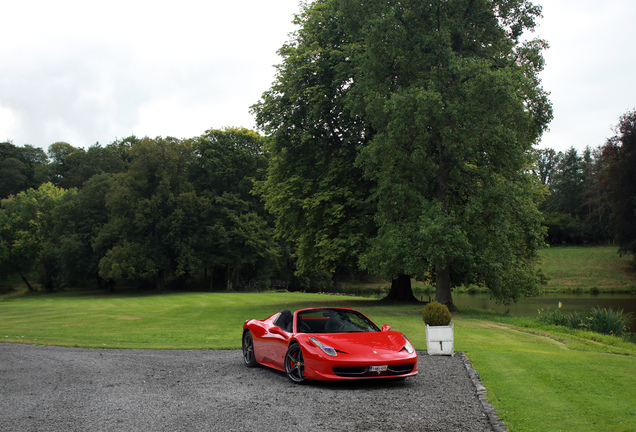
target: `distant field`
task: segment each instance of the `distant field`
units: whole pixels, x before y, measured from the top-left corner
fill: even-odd
[[[572,247],[554,247],[543,249],[540,253],[542,270],[549,278],[548,286],[542,289],[549,293],[589,293],[595,291],[599,293],[631,293],[636,292],[636,272],[632,266],[630,257],[620,257],[616,246],[598,246],[590,247],[574,246]],[[389,292],[390,282],[379,282],[373,283],[358,284],[354,283],[343,284],[339,287],[342,291],[357,295],[381,298]],[[420,282],[413,281],[413,290],[418,299],[427,299],[430,295],[434,295],[434,287]],[[454,288],[454,293],[469,292],[489,292],[484,288],[471,286]]]
[[[617,252],[619,248],[611,246],[597,246],[593,247],[551,247],[541,251],[543,271],[550,277],[546,291],[554,292],[588,292],[595,289],[601,292],[631,292],[636,290],[636,274],[628,257],[620,257]]]

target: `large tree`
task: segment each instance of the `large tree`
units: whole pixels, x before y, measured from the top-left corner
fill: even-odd
[[[585,152],[586,157],[589,153],[590,162],[585,162],[583,214],[586,223],[594,234],[594,241],[610,241],[612,238],[609,228],[611,215],[611,208],[608,199],[608,189],[605,179],[609,161],[603,157],[603,147],[592,149],[587,148]]]
[[[48,160],[43,150],[29,145],[21,147],[16,147],[10,142],[2,142],[0,145],[0,198],[5,198],[31,188],[37,188],[48,179],[48,168],[47,164]]]
[[[92,176],[104,173],[119,173],[124,171],[126,162],[115,143],[104,147],[97,143],[86,150],[82,148],[76,148],[67,143],[62,142],[58,142],[51,145],[48,152],[51,160],[49,167],[53,181],[57,186],[69,189],[74,187],[80,189]]]
[[[53,242],[60,265],[61,276],[66,283],[84,282],[89,279],[94,279],[100,287],[106,287],[113,288],[111,281],[105,281],[99,277],[99,263],[106,253],[106,249],[99,246],[97,242],[98,236],[108,221],[108,214],[105,197],[110,188],[112,174],[105,174],[95,175],[83,184],[82,189],[75,193],[67,193],[54,210],[54,237]]]
[[[235,289],[247,281],[257,281],[266,283],[275,267],[279,252],[272,228],[260,199],[253,194],[254,182],[264,178],[267,165],[267,157],[263,150],[263,137],[257,133],[243,128],[225,128],[220,130],[210,129],[194,140],[193,146],[195,158],[190,171],[193,184],[197,192],[210,203],[208,217],[202,220],[201,226],[205,231],[205,246],[199,249],[203,253],[206,267],[211,273],[210,284],[226,284],[230,282]]]
[[[548,148],[543,149],[539,149],[535,151],[536,159],[535,165],[533,168],[533,172],[543,186],[550,186],[554,177],[557,172],[557,165],[560,157],[560,153],[556,153],[555,149]]]
[[[370,272],[394,281],[391,298],[411,299],[410,277],[430,278],[436,286],[436,300],[452,305],[451,287],[463,283],[485,284],[500,301],[513,301],[534,291],[542,276],[532,266],[544,235],[536,205],[539,194],[531,176],[532,149],[551,118],[551,107],[537,77],[543,66],[543,40],[520,42],[520,35],[533,28],[541,9],[524,0],[487,1],[471,0],[442,1],[320,0],[306,7],[296,21],[301,26],[294,38],[279,51],[283,58],[276,81],[255,109],[258,123],[271,137],[272,164],[263,190],[269,206],[277,216],[280,233],[298,242],[300,267],[319,265],[331,270],[343,261],[355,261]]]
[[[616,129],[616,134],[613,138],[609,139],[603,148],[603,157],[607,165],[605,176],[605,185],[608,191],[607,197],[611,208],[610,228],[619,245],[619,253],[624,254],[630,254],[636,258],[636,110],[623,114]]]
[[[54,245],[55,235],[54,226],[55,222],[54,217],[55,210],[67,194],[75,194],[75,190],[68,191],[58,188],[50,183],[45,183],[37,189],[29,189],[1,201],[0,214],[0,274],[18,273],[29,290],[34,290],[28,278],[31,272],[37,272],[38,279],[47,291],[52,291],[60,287],[60,281],[59,262]]]
[[[166,277],[176,272],[186,272],[198,264],[187,239],[175,234],[180,227],[193,228],[198,226],[192,222],[202,216],[198,198],[189,199],[194,193],[192,185],[188,180],[188,169],[192,161],[191,142],[170,137],[153,139],[146,137],[134,143],[130,151],[131,161],[127,171],[113,176],[105,200],[109,220],[100,230],[92,247],[106,251],[99,264],[99,275],[105,279],[127,279],[151,282],[158,289],[166,287]]]
[[[320,272],[332,273],[341,268],[357,267],[357,256],[367,245],[367,240],[374,232],[373,207],[368,198],[372,183],[363,179],[363,169],[355,163],[359,148],[366,143],[372,134],[363,120],[354,113],[347,102],[354,74],[351,61],[357,49],[358,36],[351,33],[347,27],[361,11],[352,9],[350,15],[339,9],[340,3],[322,1],[306,7],[302,15],[297,18],[297,24],[302,26],[293,41],[283,46],[278,53],[285,59],[278,69],[278,77],[272,87],[253,108],[259,125],[270,137],[266,147],[271,156],[267,179],[259,185],[268,209],[275,215],[279,234],[294,244],[298,273],[304,275]],[[338,17],[347,18],[347,22],[341,21]]]
[[[576,149],[572,147],[565,152],[558,154],[558,161],[556,165],[556,170],[551,179],[550,187],[551,193],[545,203],[546,210],[549,211],[567,214],[573,217],[579,216],[583,202],[584,184],[584,160],[579,155]]]

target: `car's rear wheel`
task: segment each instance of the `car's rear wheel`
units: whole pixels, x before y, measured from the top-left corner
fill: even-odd
[[[249,330],[243,334],[242,348],[243,346],[243,357],[245,364],[249,367],[253,367],[257,366],[257,363],[255,357],[253,341],[252,336]]]
[[[305,381],[304,370],[304,360],[301,348],[296,342],[290,345],[285,356],[285,371],[287,376],[292,382],[297,383],[301,383]]]

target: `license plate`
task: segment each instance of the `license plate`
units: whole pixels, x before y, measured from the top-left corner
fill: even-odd
[[[385,365],[380,365],[382,366],[371,366],[370,371],[373,372],[377,372],[378,374],[387,370],[389,366]]]

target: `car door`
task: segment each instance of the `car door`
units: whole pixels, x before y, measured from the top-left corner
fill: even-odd
[[[291,332],[292,327],[291,322],[291,313],[284,311],[272,321],[272,325],[267,328],[265,333],[261,336],[262,344],[262,354],[266,357],[266,361],[280,368],[284,368],[284,359],[292,333]],[[285,312],[289,313],[288,316]]]

